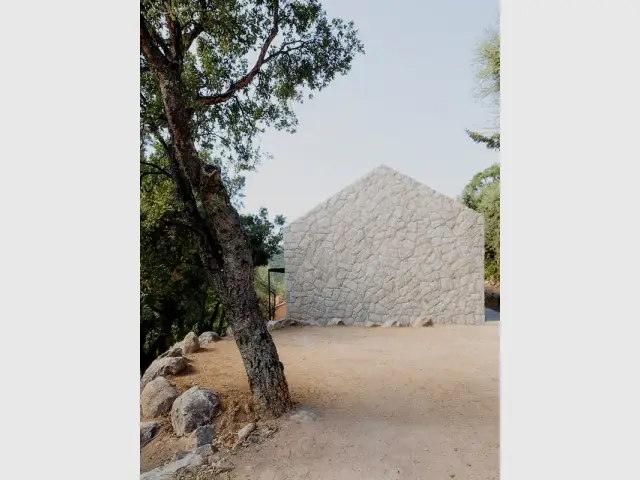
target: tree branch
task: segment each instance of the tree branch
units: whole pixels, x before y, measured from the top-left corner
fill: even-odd
[[[148,63],[157,69],[166,68],[169,62],[168,59],[163,51],[167,48],[163,40],[153,33],[149,28],[142,12],[140,15],[140,44],[142,52],[143,52]]]
[[[183,58],[182,41],[182,29],[180,24],[177,20],[172,18],[170,14],[167,14],[165,17],[168,28],[170,35],[170,39],[172,47],[173,53],[173,57],[172,59],[180,65],[182,65]]]
[[[156,164],[150,162],[144,161],[139,162],[143,165],[149,166],[156,169],[158,171],[154,172],[145,172],[148,173],[161,173],[171,178],[174,176],[169,171],[162,167]]]
[[[200,23],[194,22],[193,27],[189,32],[184,34],[183,37],[184,51],[188,51],[193,43],[197,38],[204,30],[204,27]]]
[[[298,42],[290,42],[284,43],[278,51],[270,55],[264,59],[264,63],[267,63],[281,55],[290,53],[294,51],[298,50],[307,46],[314,43],[314,40],[310,40],[308,41],[304,41],[298,46],[286,49],[285,47],[293,44]]]
[[[279,28],[279,0],[274,0],[274,7],[273,26],[265,42],[262,47],[257,60],[254,66],[247,74],[237,81],[231,84],[228,90],[220,94],[209,96],[203,96],[198,99],[203,105],[213,105],[223,103],[231,99],[236,92],[248,86],[260,70],[264,62],[266,54],[273,41],[277,35]]]

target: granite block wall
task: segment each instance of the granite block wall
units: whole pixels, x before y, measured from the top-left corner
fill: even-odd
[[[285,282],[288,318],[324,325],[340,320],[347,325],[381,324],[394,319],[406,327],[426,318],[436,323],[479,324],[484,322],[484,224],[482,216],[419,182],[382,165],[287,226],[284,231]]]

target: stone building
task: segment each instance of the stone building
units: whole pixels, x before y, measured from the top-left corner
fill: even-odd
[[[380,166],[287,226],[284,231],[284,251],[287,318],[325,325],[340,320],[346,325],[383,324],[389,320],[406,326],[430,320],[435,323],[477,324],[484,323],[484,222],[481,216],[461,204],[386,166]]]

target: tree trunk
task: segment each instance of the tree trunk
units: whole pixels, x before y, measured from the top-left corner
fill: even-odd
[[[238,213],[231,203],[219,169],[211,166],[203,166],[198,156],[191,128],[191,116],[187,108],[178,66],[173,65],[157,70],[163,101],[171,135],[173,152],[168,152],[171,158],[178,192],[187,207],[194,226],[201,230],[201,235],[195,235],[199,253],[209,278],[219,295],[227,315],[248,376],[249,383],[257,409],[268,415],[278,416],[290,409],[292,405],[283,366],[279,359],[275,345],[260,314],[258,298],[253,285],[252,253]],[[196,198],[202,202],[204,213],[198,208]]]

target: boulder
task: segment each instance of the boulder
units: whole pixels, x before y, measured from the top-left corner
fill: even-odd
[[[206,344],[218,341],[220,338],[217,333],[210,331],[206,332],[203,332],[198,338],[200,346],[206,345]]]
[[[192,471],[196,469],[204,463],[205,463],[205,458],[194,453],[188,453],[178,460],[150,471],[140,474],[140,480],[170,480],[175,478],[179,474],[186,471]]]
[[[213,445],[209,444],[208,445],[204,445],[199,447],[195,449],[194,453],[206,459],[208,459],[214,455],[214,451],[212,446]]]
[[[179,436],[184,436],[194,431],[200,426],[211,424],[217,412],[220,405],[219,399],[215,393],[195,385],[178,397],[173,403],[171,411],[171,422],[175,433]]]
[[[147,422],[140,422],[140,446],[141,448],[150,442],[155,437],[159,430],[159,423],[151,421]]]
[[[375,327],[379,326],[379,324],[375,322],[368,320],[367,319],[364,323],[364,326],[367,327]]]
[[[167,353],[167,357],[179,357],[183,356],[183,351],[179,344],[176,344],[169,349]]]
[[[192,433],[189,438],[191,446],[194,449],[204,446],[212,444],[214,437],[214,429],[213,425],[203,425],[196,428]]]
[[[169,383],[165,377],[160,376],[146,384],[141,394],[140,401],[143,416],[149,418],[154,418],[165,414],[169,412],[174,401],[178,397],[178,393],[174,387]]]
[[[343,320],[339,318],[332,318],[327,324],[327,326],[345,326],[345,324]]]
[[[238,431],[237,436],[238,434],[238,440],[241,442],[247,438],[255,429],[256,427],[255,423],[250,423]]]
[[[187,369],[188,364],[184,357],[167,357],[155,360],[147,369],[141,379],[141,392],[147,384],[154,379],[160,376],[175,375],[180,373]]]
[[[200,347],[199,339],[194,332],[189,332],[184,339],[180,344],[183,354],[186,355],[198,351]]]
[[[160,359],[168,357],[178,357],[183,356],[183,353],[179,343],[173,346],[167,351],[158,356],[158,359]]]
[[[434,325],[433,320],[429,317],[423,317],[416,319],[412,324],[413,327],[433,327]]]
[[[400,327],[401,325],[399,321],[397,320],[388,320],[381,326],[384,327]]]

